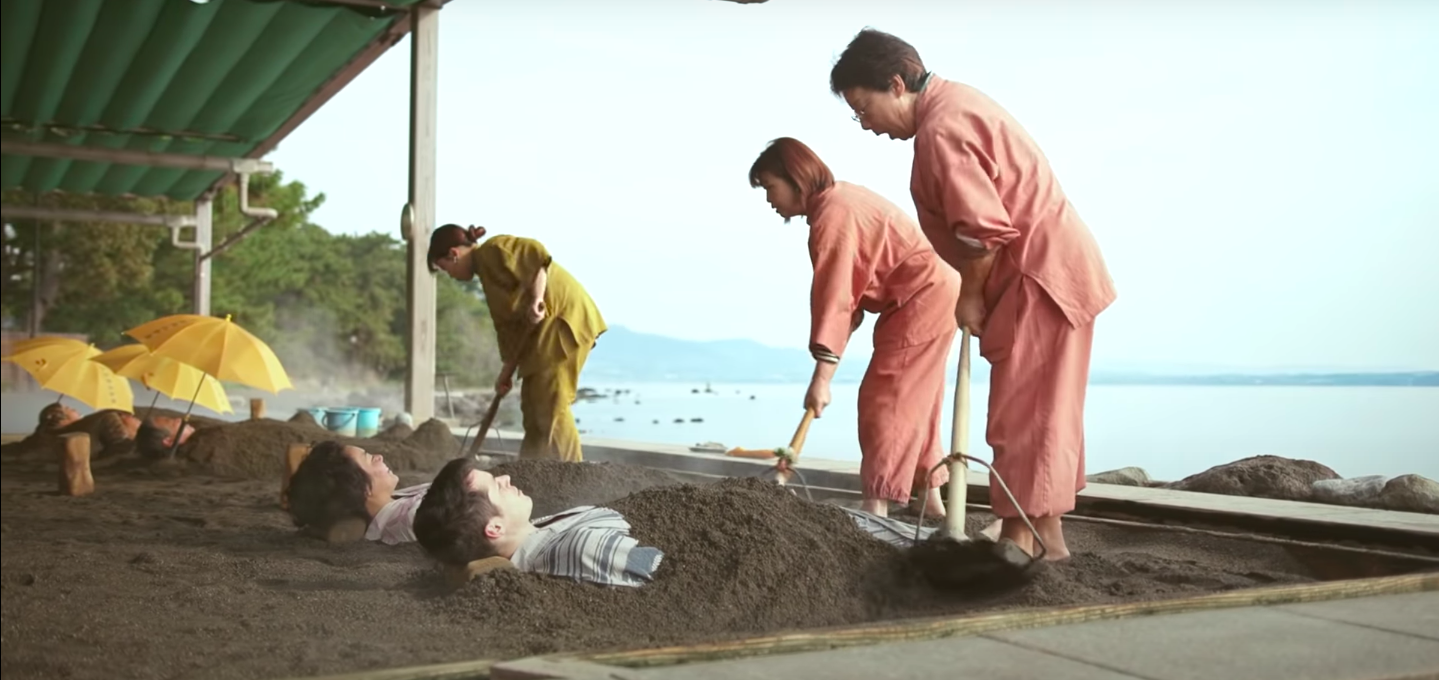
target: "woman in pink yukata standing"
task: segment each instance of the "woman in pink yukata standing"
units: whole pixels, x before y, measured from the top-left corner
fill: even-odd
[[[958,327],[953,312],[960,291],[959,277],[939,259],[914,220],[881,196],[861,186],[835,181],[829,168],[804,144],[788,137],[772,141],[750,168],[750,184],[764,189],[770,206],[787,222],[794,217],[806,217],[810,227],[809,249],[814,271],[811,293],[812,326],[809,346],[817,365],[804,404],[819,417],[830,402],[830,382],[852,333],[862,323],[864,311],[879,314],[874,333],[874,351],[858,394],[858,431],[862,460],[863,511],[887,517],[888,501],[907,502],[912,492],[928,496],[929,515],[945,515],[938,487],[949,479],[944,467],[930,479],[926,473],[943,458],[940,430],[945,388],[944,365]]]
[[[1095,318],[1116,299],[1116,291],[1095,239],[1065,195],[1038,145],[1001,106],[974,88],[928,73],[914,47],[894,36],[867,28],[855,37],[832,68],[830,90],[846,100],[863,129],[898,140],[914,139],[911,191],[922,229],[940,256],[962,274],[962,290],[956,310],[958,323],[980,337],[980,353],[992,364],[986,439],[994,451],[994,463],[1046,544],[1051,560],[1069,557],[1059,517],[1074,509],[1076,494],[1085,487],[1083,413]],[[1018,511],[990,481],[999,534],[1034,553],[1033,537],[1018,519]]]

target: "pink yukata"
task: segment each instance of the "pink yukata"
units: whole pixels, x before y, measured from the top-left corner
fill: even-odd
[[[812,324],[810,350],[817,361],[838,363],[864,312],[877,313],[873,354],[858,393],[858,435],[862,455],[861,481],[864,497],[906,503],[915,486],[944,455],[940,438],[941,416],[945,390],[944,368],[957,328],[954,312],[960,289],[960,277],[939,259],[912,218],[878,194],[854,184],[841,182],[811,198],[808,205],[809,249],[815,272],[811,292]],[[947,482],[948,470],[941,467],[923,488]]]
[[[1085,487],[1083,415],[1095,318],[1116,299],[1116,291],[1095,239],[1066,197],[1039,146],[1005,110],[977,89],[931,75],[917,97],[911,190],[922,229],[941,258],[957,268],[968,250],[978,247],[996,253],[983,293],[987,313],[980,340],[980,353],[992,364],[986,439],[994,451],[994,467],[1002,475],[1026,514],[1043,518],[1073,511],[1077,493]],[[1016,518],[1018,512],[991,478],[991,503],[999,518]]]

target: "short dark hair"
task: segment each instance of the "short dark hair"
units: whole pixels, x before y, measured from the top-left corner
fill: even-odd
[[[141,424],[137,430],[134,444],[136,452],[144,458],[162,458],[167,456],[170,448],[164,441],[170,436],[165,430],[155,425],[152,419],[146,418]]]
[[[37,432],[50,432],[60,427],[60,422],[64,420],[65,416],[65,406],[57,402],[47,405],[39,411]]]
[[[752,187],[760,187],[759,174],[767,172],[790,184],[807,204],[816,195],[832,187],[835,182],[832,172],[813,150],[798,140],[790,137],[782,137],[772,141],[753,163],[749,173],[749,180]]]
[[[292,476],[287,491],[289,511],[295,526],[323,531],[342,520],[362,517],[367,523],[371,518],[365,505],[371,490],[370,479],[363,468],[344,453],[345,444],[328,439],[315,444]]]
[[[866,27],[854,37],[833,66],[830,77],[830,88],[833,94],[840,95],[845,91],[857,87],[883,92],[889,90],[891,79],[898,74],[909,92],[918,92],[929,75],[916,49],[910,44],[896,36]]]
[[[472,459],[463,457],[449,461],[436,476],[416,511],[412,527],[417,541],[430,556],[440,562],[451,565],[462,566],[474,561],[498,555],[495,546],[485,535],[485,527],[498,512],[485,494],[469,489],[467,482],[470,472],[478,469]]]

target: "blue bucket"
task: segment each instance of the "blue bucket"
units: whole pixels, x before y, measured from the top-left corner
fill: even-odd
[[[326,414],[324,424],[327,429],[341,436],[353,437],[356,433],[356,419],[359,409],[347,407],[340,408],[328,408],[324,410]]]
[[[367,408],[358,408],[356,431],[357,437],[366,438],[371,437],[378,433],[380,426],[382,409],[378,408]]]
[[[313,407],[305,409],[311,416],[317,424],[324,426],[326,415],[326,409],[318,407]]]

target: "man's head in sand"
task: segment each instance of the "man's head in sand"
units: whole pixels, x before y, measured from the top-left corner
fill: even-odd
[[[430,556],[445,564],[465,565],[476,560],[497,556],[509,558],[535,529],[530,520],[534,501],[511,484],[508,475],[495,476],[477,468],[471,459],[460,458],[451,461],[438,473],[416,512],[413,527],[417,540]]]
[[[46,433],[59,429],[80,419],[81,415],[72,407],[58,403],[52,403],[40,410],[36,432]]]
[[[368,523],[392,499],[399,478],[388,466],[381,455],[370,453],[356,446],[347,446],[335,441],[324,441],[315,445],[299,466],[290,481],[287,492],[289,511],[296,526],[324,531],[342,520],[361,519]]]
[[[180,433],[180,444],[185,443],[193,433],[195,428],[185,423],[179,417],[149,415],[143,421],[132,413],[110,409],[102,410],[84,417],[75,409],[64,404],[52,403],[40,410],[36,433],[55,434],[72,431],[78,428],[111,443],[122,440],[135,440],[135,449],[142,456],[154,458],[167,456],[174,443],[176,432]]]
[[[141,456],[155,458],[167,456],[174,445],[176,433],[179,432],[179,443],[184,444],[194,432],[195,428],[178,417],[150,415],[143,422],[131,417],[133,424],[127,423],[127,426],[133,427],[132,437],[135,441],[136,450]]]

